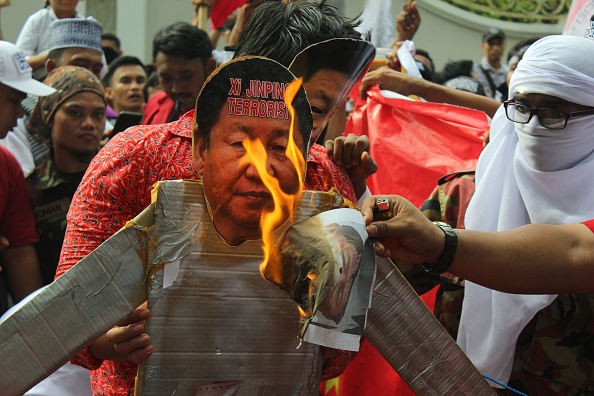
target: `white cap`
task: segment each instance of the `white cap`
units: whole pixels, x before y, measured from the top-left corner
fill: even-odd
[[[6,85],[22,92],[38,96],[45,96],[55,93],[55,89],[32,78],[32,70],[26,59],[25,54],[17,47],[13,44],[5,41],[0,41],[0,83]]]

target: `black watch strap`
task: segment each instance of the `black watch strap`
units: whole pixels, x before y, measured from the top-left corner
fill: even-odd
[[[443,251],[438,260],[435,264],[425,262],[422,264],[425,271],[429,273],[438,275],[448,271],[453,262],[457,246],[458,239],[457,235],[449,224],[442,222],[432,222],[444,232],[445,236],[445,243]]]

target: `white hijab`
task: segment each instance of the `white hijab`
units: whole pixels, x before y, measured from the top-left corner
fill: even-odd
[[[570,119],[565,129],[554,131],[541,128],[536,116],[526,125],[515,124],[507,119],[502,105],[495,116],[491,128],[491,141],[479,158],[476,175],[476,190],[466,215],[466,228],[485,231],[507,230],[531,223],[567,224],[580,222],[594,218],[594,115]],[[515,295],[493,291],[467,281],[459,333],[458,342],[481,373],[507,383],[511,373],[515,347],[519,334],[538,311],[547,306],[555,299],[556,295]],[[510,82],[510,99],[518,92],[523,94],[536,93],[551,95],[578,104],[594,107],[594,42],[581,37],[569,36],[548,36],[533,44],[520,62]]]

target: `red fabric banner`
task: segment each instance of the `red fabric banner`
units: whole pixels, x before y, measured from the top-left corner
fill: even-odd
[[[210,17],[214,29],[217,29],[223,26],[226,21],[227,17],[237,9],[245,4],[247,0],[216,0],[212,6]]]
[[[418,207],[429,197],[440,177],[455,170],[474,167],[483,146],[483,139],[489,128],[487,116],[483,112],[450,105],[382,97],[377,87],[369,91],[367,101],[355,100],[356,106],[347,123],[345,134],[368,135],[371,145],[370,153],[379,165],[379,171],[368,180],[368,185],[373,194],[398,194],[407,198]],[[390,395],[409,396],[415,395],[407,385],[371,345],[366,340],[357,355],[340,377],[322,384],[321,395],[328,396]],[[421,296],[428,308],[433,309],[435,298],[435,289]],[[357,93],[357,87],[352,91]]]
[[[376,87],[369,91],[367,101],[355,109],[349,118],[345,131],[359,135],[367,135],[371,143],[370,155],[379,163],[379,171],[368,180],[368,185],[373,194],[396,194],[404,196],[418,207],[423,203],[437,184],[438,179],[443,175],[462,168],[473,168],[483,147],[483,139],[489,128],[487,116],[483,112],[461,107],[444,104],[383,97]]]

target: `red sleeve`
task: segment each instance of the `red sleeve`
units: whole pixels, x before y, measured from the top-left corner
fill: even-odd
[[[590,220],[583,222],[583,224],[587,226],[593,233],[594,231],[594,219]]]
[[[5,148],[0,145],[0,236],[6,237],[10,244],[10,248],[15,248],[36,243],[39,239],[36,232],[34,219],[25,179],[20,166],[18,162],[12,154]]]
[[[145,107],[144,112],[144,116],[142,122],[143,125],[149,125],[164,124],[168,122],[169,117],[175,106],[175,102],[168,97],[165,92],[157,92],[150,98]]]
[[[56,272],[57,279],[116,232],[148,206],[151,200],[150,192],[157,180],[197,179],[193,163],[190,131],[192,113],[185,119],[172,124],[148,126],[144,125],[132,127],[118,134],[104,146],[90,164],[72,200],[67,217],[67,225],[59,263]],[[94,358],[88,347],[73,358],[71,362],[90,369],[97,369],[103,361]],[[187,131],[187,137],[169,134],[168,129],[182,129]]]
[[[135,217],[144,207],[147,200],[146,174],[144,170],[152,168],[145,162],[148,156],[143,141],[148,126],[138,126],[119,133],[98,153],[89,166],[72,200],[67,217],[67,226],[60,258],[56,272],[56,279],[62,275],[125,225],[125,222]],[[99,369],[103,361],[95,358],[88,347],[72,358],[71,362],[91,370]]]
[[[317,144],[313,144],[308,153],[308,160],[304,188],[308,190],[320,191],[327,192],[333,187],[337,189],[340,193],[354,204],[357,205],[357,198],[351,181],[345,168],[334,163],[328,156],[324,147]]]

